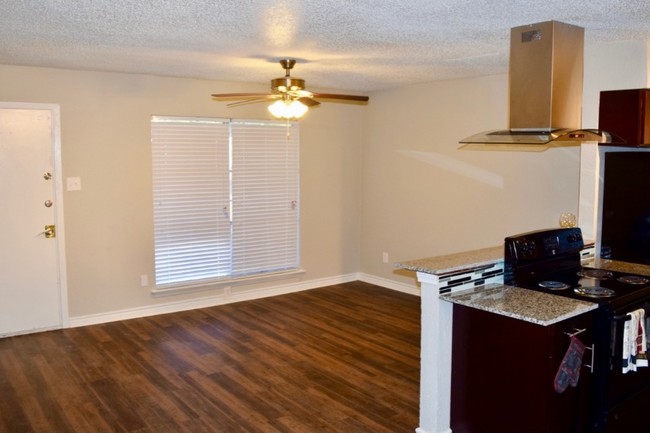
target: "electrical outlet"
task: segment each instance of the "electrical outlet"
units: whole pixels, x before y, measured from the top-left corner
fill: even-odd
[[[389,256],[388,252],[383,252],[383,263],[388,263],[389,261]]]

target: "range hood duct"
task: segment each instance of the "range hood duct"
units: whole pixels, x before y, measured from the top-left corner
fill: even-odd
[[[584,141],[607,143],[612,142],[611,134],[598,130],[581,128],[584,52],[584,28],[556,21],[555,20],[511,28],[509,72],[509,129],[486,131],[461,140],[462,148],[479,148],[486,149],[488,145],[502,145],[501,148],[523,148],[516,145],[547,145],[536,149],[526,150],[544,150],[551,146],[577,145]]]

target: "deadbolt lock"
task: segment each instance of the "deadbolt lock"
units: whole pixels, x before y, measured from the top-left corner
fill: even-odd
[[[43,232],[45,236],[45,238],[55,238],[56,236],[56,234],[55,225],[45,225],[45,231]]]

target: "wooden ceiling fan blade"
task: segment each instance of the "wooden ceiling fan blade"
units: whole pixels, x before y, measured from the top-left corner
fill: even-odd
[[[314,98],[325,99],[336,99],[352,101],[366,102],[369,101],[369,97],[367,96],[349,95],[337,94],[315,93],[313,95]]]
[[[268,100],[270,98],[264,97],[260,98],[253,98],[240,101],[234,102],[227,104],[227,107],[233,107],[250,104],[253,103],[264,102]]]
[[[264,93],[224,93],[222,94],[212,94],[211,96],[215,98],[245,98],[249,99],[254,98],[265,98],[275,96],[275,95]]]
[[[320,102],[319,102],[315,100],[310,97],[305,97],[301,98],[298,98],[297,100],[305,105],[309,107],[320,105]]]

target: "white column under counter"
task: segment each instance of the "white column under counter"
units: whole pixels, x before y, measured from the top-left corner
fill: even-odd
[[[421,285],[421,303],[422,307],[420,405],[420,419],[416,433],[450,433],[451,360],[453,304],[440,300],[440,294],[457,292],[489,284],[503,284],[503,246],[459,253],[401,262],[396,267],[417,272],[417,278]]]

